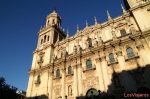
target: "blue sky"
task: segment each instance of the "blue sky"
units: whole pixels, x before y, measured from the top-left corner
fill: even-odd
[[[28,69],[30,69],[32,61],[32,53],[36,47],[39,28],[45,24],[45,19],[48,14],[55,8],[61,17],[62,19],[62,27],[69,30],[71,36],[75,33],[77,24],[78,24],[81,29],[85,27],[85,21],[88,20],[89,25],[93,25],[94,23],[93,17],[96,16],[98,21],[99,22],[103,22],[107,20],[107,16],[106,12],[108,9],[112,17],[116,17],[120,15],[121,15],[121,9],[120,4],[124,2],[121,0],[0,0],[0,76],[4,76],[8,84],[10,84],[22,90],[26,90],[28,81]]]

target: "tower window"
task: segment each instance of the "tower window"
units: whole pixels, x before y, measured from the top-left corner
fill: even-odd
[[[68,68],[68,74],[72,74],[72,69],[70,65]]]
[[[112,53],[110,53],[109,56],[110,63],[114,63],[115,61],[114,54]]]
[[[89,58],[86,62],[86,69],[88,69],[92,68],[92,62]]]
[[[55,20],[53,19],[52,23],[53,22],[52,24],[55,24]]]
[[[39,58],[38,62],[39,64],[43,63],[43,55],[40,55]]]
[[[40,76],[41,75],[38,75],[35,81],[35,84],[40,84],[41,81]]]
[[[46,41],[46,34],[44,37],[44,44]]]
[[[60,77],[60,69],[57,69],[56,72],[56,77]]]
[[[121,36],[125,36],[127,34],[125,29],[121,29],[123,30],[120,30]]]
[[[43,39],[41,39],[41,45],[43,43]]]
[[[47,38],[47,41],[49,41],[49,35]]]
[[[132,47],[131,49],[130,47],[126,49],[127,54],[128,58],[130,58],[134,57],[134,53]]]
[[[47,25],[49,25],[49,19],[47,22]]]

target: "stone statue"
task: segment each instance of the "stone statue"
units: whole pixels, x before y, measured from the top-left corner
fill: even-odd
[[[94,38],[93,41],[94,43],[94,47],[97,47],[98,46],[98,42],[96,38]]]
[[[102,36],[98,37],[98,45],[102,45],[103,43],[103,41],[101,37]]]
[[[67,56],[67,52],[65,48],[62,53],[62,58],[65,58]]]
[[[132,24],[129,28],[130,33],[135,34],[136,32],[136,30],[134,26]]]
[[[73,48],[73,53],[76,54],[77,53],[77,49],[76,44]]]
[[[114,41],[115,39],[116,41],[117,37],[115,33],[115,29],[112,29],[112,35]]]
[[[81,54],[82,49],[80,45],[78,45],[77,48],[77,53],[80,53]]]

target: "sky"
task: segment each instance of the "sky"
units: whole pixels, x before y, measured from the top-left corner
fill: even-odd
[[[32,61],[32,53],[35,49],[37,44],[38,34],[40,27],[45,25],[45,20],[47,15],[51,13],[53,9],[56,9],[59,15],[61,16],[62,20],[62,26],[65,30],[69,30],[70,35],[74,35],[76,31],[77,23],[81,29],[85,28],[86,20],[88,21],[89,25],[93,25],[94,21],[93,17],[96,16],[99,23],[101,23],[107,21],[107,16],[106,11],[108,10],[111,16],[114,18],[121,15],[122,14],[121,7],[121,2],[123,5],[123,0],[0,0],[0,76],[2,76],[6,79],[6,83],[16,87],[20,90],[22,90],[26,91],[28,82],[28,71],[31,67]]]

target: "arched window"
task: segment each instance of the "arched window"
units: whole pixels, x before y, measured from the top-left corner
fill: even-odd
[[[57,69],[56,72],[56,77],[60,77],[60,69]]]
[[[47,22],[49,26],[49,19]]]
[[[44,44],[46,41],[46,34],[44,37]]]
[[[86,96],[91,97],[99,95],[99,93],[96,89],[92,88],[88,90],[86,94]]]
[[[70,84],[68,87],[68,96],[72,96],[72,86]]]
[[[109,56],[110,63],[114,63],[115,61],[114,54],[112,53],[110,53]]]
[[[87,61],[86,59],[86,69],[88,69],[92,68],[92,62],[89,58]]]
[[[47,38],[47,41],[49,41],[49,35]]]
[[[128,58],[130,58],[134,57],[134,53],[132,47],[131,49],[130,47],[126,49],[127,54]]]
[[[72,74],[72,69],[70,65],[68,68],[68,74]]]
[[[37,81],[40,82],[40,75],[37,76]]]
[[[43,43],[43,39],[41,39],[41,45]]]
[[[35,81],[35,84],[40,84],[41,80],[40,79],[40,75],[38,75]]]

